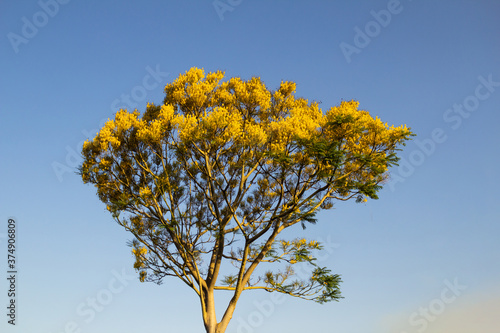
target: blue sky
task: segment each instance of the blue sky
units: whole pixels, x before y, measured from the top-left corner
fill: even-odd
[[[250,292],[242,296],[227,332],[374,332],[378,333],[447,332],[495,332],[500,323],[493,315],[500,311],[500,264],[498,190],[500,99],[500,4],[496,1],[432,1],[428,0],[314,1],[111,1],[51,0],[0,2],[1,71],[0,88],[1,175],[0,180],[0,268],[5,275],[7,218],[14,217],[18,224],[18,321],[15,328],[6,323],[7,280],[0,279],[1,332],[202,332],[201,312],[194,293],[172,277],[160,286],[140,283],[132,267],[134,259],[126,244],[130,237],[116,225],[97,198],[94,188],[83,184],[75,172],[81,144],[121,107],[144,109],[147,102],[162,102],[164,85],[193,66],[207,70],[225,70],[227,76],[260,77],[272,89],[283,79],[297,82],[297,95],[321,102],[324,110],[343,100],[358,99],[361,108],[391,124],[408,124],[418,136],[403,149],[400,167],[391,169],[392,179],[380,193],[380,199],[363,204],[338,203],[333,210],[320,213],[320,223],[303,231],[299,226],[288,235],[323,239],[328,250],[320,262],[342,276],[343,300],[323,305],[290,298],[272,298],[269,293]]]

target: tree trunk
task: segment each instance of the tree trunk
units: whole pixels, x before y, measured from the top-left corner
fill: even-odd
[[[206,290],[203,294],[202,306],[204,325],[207,333],[223,333],[225,332],[233,314],[238,297],[233,297],[228,306],[220,323],[217,323],[215,308],[214,297],[214,290]]]
[[[236,303],[233,298],[229,304],[229,305],[220,323],[218,325],[217,323],[217,328],[216,333],[224,333],[232,317],[232,315],[234,311]]]
[[[204,325],[207,333],[217,333],[217,322],[215,310],[214,295],[214,289],[204,289],[201,297],[202,305],[202,310]]]

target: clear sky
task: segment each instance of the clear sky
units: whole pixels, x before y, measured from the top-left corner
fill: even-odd
[[[498,332],[500,305],[500,215],[498,206],[500,125],[500,2],[493,0],[250,1],[246,0],[160,1],[6,0],[0,2],[0,113],[0,175],[0,276],[7,276],[7,219],[13,216],[18,225],[17,246],[17,326],[7,324],[7,279],[0,279],[0,332],[66,333],[71,332],[203,332],[200,307],[194,293],[175,279],[167,279],[162,286],[140,283],[132,267],[134,258],[126,244],[130,237],[114,222],[90,185],[84,185],[75,173],[83,140],[94,135],[101,124],[121,107],[143,111],[147,102],[161,103],[164,85],[194,66],[207,70],[226,70],[226,76],[261,77],[268,87],[276,88],[282,79],[297,82],[297,95],[320,102],[324,110],[345,100],[358,99],[361,108],[393,125],[407,124],[418,136],[404,148],[400,167],[392,169],[392,179],[380,193],[380,199],[363,204],[338,203],[333,210],[321,212],[319,223],[303,231],[299,226],[291,234],[325,240],[328,250],[319,263],[342,275],[342,301],[323,305],[291,298],[273,298],[266,292],[247,292],[241,299],[227,332],[373,332],[377,333]]]

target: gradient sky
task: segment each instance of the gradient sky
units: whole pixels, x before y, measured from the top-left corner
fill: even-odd
[[[194,66],[207,70],[225,70],[227,76],[260,77],[273,90],[283,79],[297,82],[297,95],[320,102],[324,110],[345,100],[358,99],[361,108],[393,125],[407,124],[418,136],[404,148],[400,167],[391,169],[392,179],[380,193],[380,199],[363,204],[339,203],[331,210],[320,213],[318,225],[291,230],[288,235],[323,239],[329,249],[319,262],[342,276],[342,301],[323,305],[292,298],[273,298],[266,292],[247,292],[241,298],[227,332],[342,332],[411,333],[415,332],[498,333],[500,305],[500,215],[498,206],[500,125],[500,4],[495,0],[274,1],[224,0],[153,1],[7,0],[0,2],[1,69],[0,90],[1,175],[0,180],[0,276],[6,274],[6,220],[13,216],[18,224],[18,326],[6,324],[7,280],[0,279],[0,331],[51,333],[74,332],[203,332],[200,307],[194,293],[172,277],[161,286],[140,283],[132,267],[134,258],[126,244],[131,237],[115,224],[90,185],[84,185],[75,172],[83,140],[94,136],[98,128],[121,107],[143,111],[147,102],[162,102],[164,85]]]

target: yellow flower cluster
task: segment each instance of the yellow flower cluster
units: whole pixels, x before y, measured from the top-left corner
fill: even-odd
[[[148,251],[147,252],[147,248],[143,247],[139,248],[136,248],[132,249],[132,251],[135,256],[142,257],[146,255]]]
[[[112,161],[109,159],[101,159],[99,163],[99,168],[101,168],[103,170],[109,170],[111,165],[112,165]]]
[[[136,110],[132,113],[127,112],[127,110],[120,109],[120,111],[116,113],[115,118],[115,130],[118,135],[132,127],[137,127],[139,123],[138,116],[141,114]]]
[[[389,126],[381,121],[378,117],[373,118],[367,111],[358,110],[359,102],[353,101],[343,101],[340,106],[333,107],[325,114],[324,121],[325,135],[329,140],[334,141],[343,142],[343,150],[352,154],[369,154],[376,148],[387,144],[391,142],[396,142],[400,140],[410,133],[409,129],[405,125],[397,127]]]
[[[151,196],[151,191],[149,187],[142,187],[141,189],[140,187],[139,194],[140,196],[145,198]]]
[[[134,248],[133,247],[132,252],[135,256],[136,260],[134,264],[134,268],[136,269],[140,269],[145,268],[144,260],[146,259],[145,257],[148,251],[147,250],[145,247],[141,247],[139,248]]]
[[[274,92],[273,97],[278,107],[282,109],[289,109],[293,108],[295,101],[293,94],[296,90],[296,83],[287,81],[282,81],[278,90]]]
[[[214,105],[209,100],[214,90],[218,85],[220,80],[224,77],[224,73],[220,71],[210,73],[205,76],[204,69],[192,68],[184,74],[180,76],[170,84],[166,85],[165,89],[166,97],[166,103],[172,105],[180,105],[188,111],[198,110],[203,107],[210,107]]]
[[[229,90],[234,92],[234,97],[239,103],[243,104],[248,108],[255,108],[259,107],[261,111],[269,108],[271,104],[271,94],[268,90],[263,83],[260,78],[255,77],[246,82],[239,78],[231,78],[227,86]]]
[[[98,142],[100,146],[101,150],[105,151],[109,148],[108,147],[110,143],[114,149],[120,146],[120,142],[116,136],[114,134],[115,122],[112,120],[108,120],[103,127],[96,138],[93,140]]]
[[[266,88],[260,78],[255,78],[245,81],[240,78],[233,78],[226,82],[220,83],[224,76],[223,72],[204,73],[203,69],[193,68],[164,88],[167,94],[164,104],[150,121],[139,120],[137,111],[130,113],[125,110],[118,111],[114,120],[109,120],[94,139],[94,144],[105,152],[109,147],[118,148],[122,140],[122,134],[131,128],[137,129],[136,136],[139,141],[159,142],[167,136],[167,129],[175,141],[203,141],[217,145],[230,141],[249,146],[261,146],[267,144],[273,152],[285,152],[294,139],[310,139],[322,133],[330,141],[342,141],[345,149],[353,154],[369,153],[373,146],[401,136],[408,129],[400,127],[389,128],[377,118],[373,118],[365,111],[358,110],[358,101],[344,102],[323,114],[317,103],[310,103],[304,99],[295,99],[293,94],[297,86],[292,82],[282,82],[278,90],[273,93]],[[307,158],[299,153],[296,157],[305,162]],[[325,126],[337,122],[340,126]],[[83,148],[88,148],[90,143],[86,142]],[[153,104],[148,104],[148,108],[155,108]]]
[[[275,151],[284,151],[288,143],[297,138],[304,139],[310,139],[319,133],[323,115],[317,104],[313,102],[309,107],[306,100],[296,100],[295,106],[289,112],[289,116],[270,123],[269,126],[269,131],[275,139],[270,148]]]
[[[243,133],[242,142],[251,146],[260,146],[264,144],[268,139],[268,135],[265,127],[260,124],[248,121],[244,125]]]
[[[260,159],[272,167],[284,160],[303,165],[304,173],[313,174],[319,164],[327,175],[334,161],[331,149],[340,149],[343,156],[342,172],[346,174],[352,173],[351,179],[340,178],[335,181],[339,188],[347,186],[351,180],[378,177],[387,170],[387,153],[392,153],[397,145],[407,140],[411,133],[406,126],[389,126],[367,112],[358,109],[359,103],[355,101],[345,101],[323,113],[317,103],[294,97],[296,83],[283,81],[277,91],[269,91],[259,77],[248,79],[234,78],[221,83],[225,73],[219,71],[206,74],[203,69],[193,68],[165,87],[165,103],[159,107],[148,103],[146,111],[141,119],[138,111],[118,110],[114,120],[108,121],[93,140],[84,142],[83,152],[88,156],[83,166],[90,172],[109,171],[113,163],[122,163],[111,157],[105,160],[107,151],[120,151],[123,157],[132,149],[148,146],[185,149],[188,142],[196,144],[197,149],[218,150],[224,146],[224,152],[249,159]],[[335,144],[335,148],[330,148],[330,157],[325,158],[324,147],[312,147],[309,151],[309,143]],[[149,188],[141,188],[138,195],[146,201],[152,195]],[[130,166],[127,160],[118,166],[123,170]],[[271,196],[277,191],[271,187],[265,191]],[[371,165],[364,165],[368,155]],[[95,179],[107,180],[101,174]],[[158,157],[163,153],[155,151]],[[227,161],[238,160],[231,157]],[[322,159],[328,160],[323,164]]]
[[[189,114],[187,115],[180,115],[176,116],[173,122],[177,127],[179,133],[179,137],[180,141],[188,141],[195,137],[198,132],[197,123],[198,125],[197,117]]]
[[[121,144],[121,142],[124,132],[139,125],[138,116],[141,114],[137,111],[130,113],[126,110],[120,109],[116,114],[114,120],[108,120],[100,131],[96,136],[93,141],[94,144],[99,147],[102,151],[106,151],[109,147],[110,144],[114,149],[118,148]],[[87,149],[91,147],[91,142],[85,141],[82,149]]]

